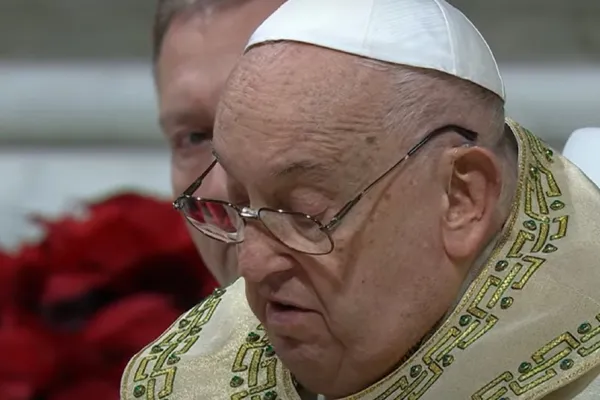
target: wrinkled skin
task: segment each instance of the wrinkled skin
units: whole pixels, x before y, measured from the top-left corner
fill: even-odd
[[[172,188],[175,196],[181,194],[207,167],[212,160],[210,148],[216,107],[226,80],[241,54],[252,32],[275,10],[282,4],[282,0],[255,0],[242,5],[212,12],[180,15],[173,20],[165,36],[156,67],[156,73],[161,127],[171,147],[172,157]],[[238,277],[235,248],[206,237],[188,224],[189,231],[205,262],[220,284],[227,285]],[[222,169],[215,168],[195,195],[217,199],[228,199]]]
[[[264,325],[280,358],[305,388],[335,399],[358,392],[386,375],[421,338],[443,317],[457,297],[470,266],[498,226],[493,223],[493,212],[501,189],[499,164],[491,153],[479,147],[461,147],[461,137],[451,133],[426,148],[379,183],[355,206],[334,232],[335,249],[330,255],[312,256],[290,250],[268,234],[260,224],[250,221],[246,227],[244,243],[238,246],[239,271],[246,281],[247,298],[253,311]],[[402,157],[428,131],[451,122],[443,112],[422,126],[404,125],[391,134],[384,129],[391,92],[386,71],[368,67],[352,56],[299,43],[264,44],[251,49],[233,74],[218,110],[213,146],[226,173],[230,196],[236,203],[257,208],[265,206],[309,213],[326,222],[351,198]]]

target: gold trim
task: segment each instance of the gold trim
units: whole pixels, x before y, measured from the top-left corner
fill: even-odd
[[[262,325],[258,325],[255,330],[249,332],[245,339],[245,341],[239,348],[234,359],[231,371],[233,375],[230,382],[231,387],[238,389],[236,393],[232,394],[230,398],[232,400],[254,399],[275,400],[280,398],[277,392],[277,372],[278,360]]]
[[[573,333],[567,331],[559,335],[531,355],[532,362],[524,361],[517,367],[515,372],[507,371],[502,373],[483,387],[472,396],[472,400],[480,400],[497,399],[508,394],[517,396],[524,399],[530,399],[539,398],[563,386],[574,379],[582,375],[595,365],[594,361],[586,362],[586,357],[596,352],[600,349],[600,323],[600,313],[595,318],[599,324],[595,328],[588,320],[580,323]],[[556,385],[540,386],[556,377],[560,378]],[[599,339],[595,343],[591,339]],[[491,397],[484,397],[487,393]]]
[[[152,342],[135,355],[126,366],[123,376],[120,392],[121,399],[161,399],[165,398],[173,393],[178,364],[180,360],[180,356],[188,352],[198,339],[204,325],[209,322],[221,301],[221,296],[225,293],[225,289],[216,289],[213,293],[199,304],[178,318],[161,336]],[[135,372],[132,380],[129,379],[135,367]]]

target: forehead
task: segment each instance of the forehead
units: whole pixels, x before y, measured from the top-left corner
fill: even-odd
[[[208,13],[199,12],[177,15],[170,24],[165,36],[157,63],[157,81],[161,114],[174,115],[183,112],[204,110],[213,115],[220,94],[227,78],[242,52],[246,42],[253,31],[282,1],[267,0],[246,2],[240,6],[227,8]]]
[[[252,173],[259,174],[258,168],[269,170],[276,168],[289,169],[291,164],[305,164],[311,160],[318,159],[332,164],[341,163],[357,149],[354,144],[381,131],[381,120],[377,111],[381,97],[377,92],[381,90],[382,80],[376,77],[378,71],[365,68],[352,56],[308,45],[293,43],[280,43],[253,48],[244,57],[229,82],[218,111],[214,140],[215,149],[225,164],[252,165]],[[250,169],[244,166],[245,172],[250,173]]]

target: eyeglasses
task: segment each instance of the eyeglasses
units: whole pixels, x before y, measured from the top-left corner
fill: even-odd
[[[453,132],[457,133],[470,142],[476,141],[478,134],[470,130],[454,125],[446,125],[430,132],[407,152],[404,156],[342,207],[327,223],[323,223],[313,216],[298,212],[275,209],[265,207],[257,209],[243,207],[221,200],[217,200],[192,196],[218,161],[214,159],[208,168],[173,202],[173,207],[182,213],[190,224],[207,236],[225,243],[238,244],[244,241],[244,226],[248,220],[258,220],[272,236],[284,245],[298,252],[314,255],[323,255],[331,253],[335,247],[331,234],[349,212],[361,199],[368,191],[387,176],[396,168],[413,155],[427,143],[434,138],[444,133]]]

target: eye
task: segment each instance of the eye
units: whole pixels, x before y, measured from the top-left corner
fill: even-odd
[[[212,132],[195,131],[189,132],[182,131],[182,132],[171,136],[170,143],[172,151],[173,160],[177,163],[188,162],[205,164],[211,157],[211,148],[210,143],[212,139]]]
[[[177,139],[178,143],[178,147],[185,148],[192,147],[205,144],[212,140],[212,132],[187,132],[181,134]]]
[[[303,196],[301,197],[294,197],[290,202],[283,202],[280,208],[297,212],[308,215],[321,222],[329,209],[329,204],[323,199],[317,197],[319,196]]]

